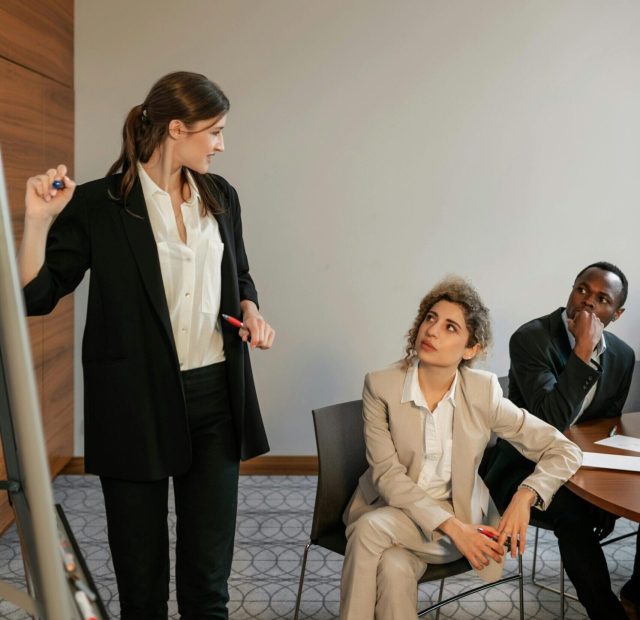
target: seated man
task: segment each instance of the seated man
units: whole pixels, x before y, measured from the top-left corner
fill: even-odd
[[[588,266],[578,274],[565,309],[560,308],[548,315],[532,320],[519,328],[510,339],[509,399],[564,432],[576,422],[597,418],[619,416],[627,396],[635,363],[634,351],[616,336],[603,329],[621,316],[628,289],[627,280],[622,271],[610,263],[600,262]],[[614,517],[583,500],[562,486],[545,512],[532,510],[532,517],[549,525],[557,537],[564,566],[590,618],[627,618],[623,606],[613,593],[605,558],[599,541],[613,529]],[[534,464],[527,460],[508,443],[500,441],[495,459],[486,476],[486,482],[498,507],[506,506],[522,481],[533,470]],[[633,577],[622,589],[621,596],[632,607],[640,602],[640,554],[636,553]]]

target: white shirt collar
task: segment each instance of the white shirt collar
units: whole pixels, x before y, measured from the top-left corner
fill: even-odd
[[[419,384],[418,370],[419,360],[415,359],[411,365],[407,370],[404,383],[401,403],[413,401],[416,406],[423,407],[430,411]],[[455,406],[455,394],[458,381],[459,371],[456,370],[451,386],[440,402],[449,400],[454,408]]]
[[[152,196],[157,193],[164,195],[168,195],[168,193],[157,185],[151,178],[141,164],[137,162],[138,177],[139,176],[143,191],[143,195],[148,196]],[[189,200],[184,202],[185,205],[190,206],[197,205],[200,200],[200,193],[193,179],[191,172],[187,169],[185,169],[187,180],[189,184],[191,196]]]
[[[573,349],[575,346],[575,338],[568,328],[568,317],[565,308],[561,315],[563,323],[564,324],[571,348]],[[603,333],[600,340],[596,346],[595,351],[598,358],[603,354],[606,349],[605,335],[603,331]]]

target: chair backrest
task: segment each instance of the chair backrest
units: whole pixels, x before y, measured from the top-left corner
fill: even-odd
[[[635,365],[629,392],[627,399],[621,413],[636,412],[640,411],[640,360]]]
[[[505,397],[508,397],[509,383],[509,379],[508,375],[504,375],[506,376],[502,376],[498,377],[498,381]]]
[[[498,437],[493,431],[490,436],[490,439],[485,449],[478,471],[479,475],[484,479],[498,455],[498,447],[497,445]],[[508,376],[502,376],[497,378],[503,393],[504,397],[508,397],[508,388],[509,380]]]
[[[357,485],[359,478],[367,468],[363,430],[362,401],[358,400],[313,410],[313,414],[319,465],[317,490],[311,536],[311,540],[315,542],[321,536],[332,530],[342,527],[342,514]]]

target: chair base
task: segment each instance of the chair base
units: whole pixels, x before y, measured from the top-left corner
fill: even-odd
[[[444,584],[444,578],[441,582],[439,597],[438,603],[430,606],[418,612],[418,617],[421,617],[433,611],[437,611],[436,619],[439,617],[440,608],[450,603],[455,602],[470,595],[477,593],[490,588],[514,581],[519,581],[520,620],[524,620],[524,611],[523,604],[524,594],[523,579],[522,556],[518,553],[518,573],[508,576],[494,582],[484,584],[475,588],[463,592],[448,598],[443,601],[441,600]]]
[[[306,545],[304,551],[301,568],[301,572],[294,614],[294,620],[298,620],[303,586],[305,573],[308,554],[310,548],[312,544],[312,541],[309,541]]]

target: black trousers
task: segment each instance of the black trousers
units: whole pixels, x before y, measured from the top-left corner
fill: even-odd
[[[546,524],[557,536],[560,553],[566,572],[574,586],[579,600],[585,608],[589,617],[593,620],[610,620],[617,619],[626,620],[627,616],[621,603],[612,590],[610,576],[603,550],[594,529],[597,520],[596,514],[599,509],[576,495],[563,486],[557,492],[546,511],[532,510],[532,518]]]
[[[188,472],[173,478],[176,518],[176,586],[178,606],[181,618],[185,620],[227,619],[228,582],[233,554],[237,503],[239,464],[228,397],[225,362],[182,373],[192,445],[192,463]],[[169,580],[168,479],[146,482],[101,478],[106,510],[109,541],[119,593],[122,620],[167,620],[168,614]]]
[[[592,620],[624,620],[628,619],[621,604],[611,588],[611,581],[603,550],[595,530],[601,519],[603,511],[573,493],[564,486],[558,490],[546,511],[532,510],[531,515],[554,531],[557,538],[560,552],[566,572],[574,586],[578,597]],[[505,509],[522,481],[534,471],[534,464],[523,457],[507,442],[499,441],[495,449],[494,459],[483,478],[497,506],[501,511]]]

